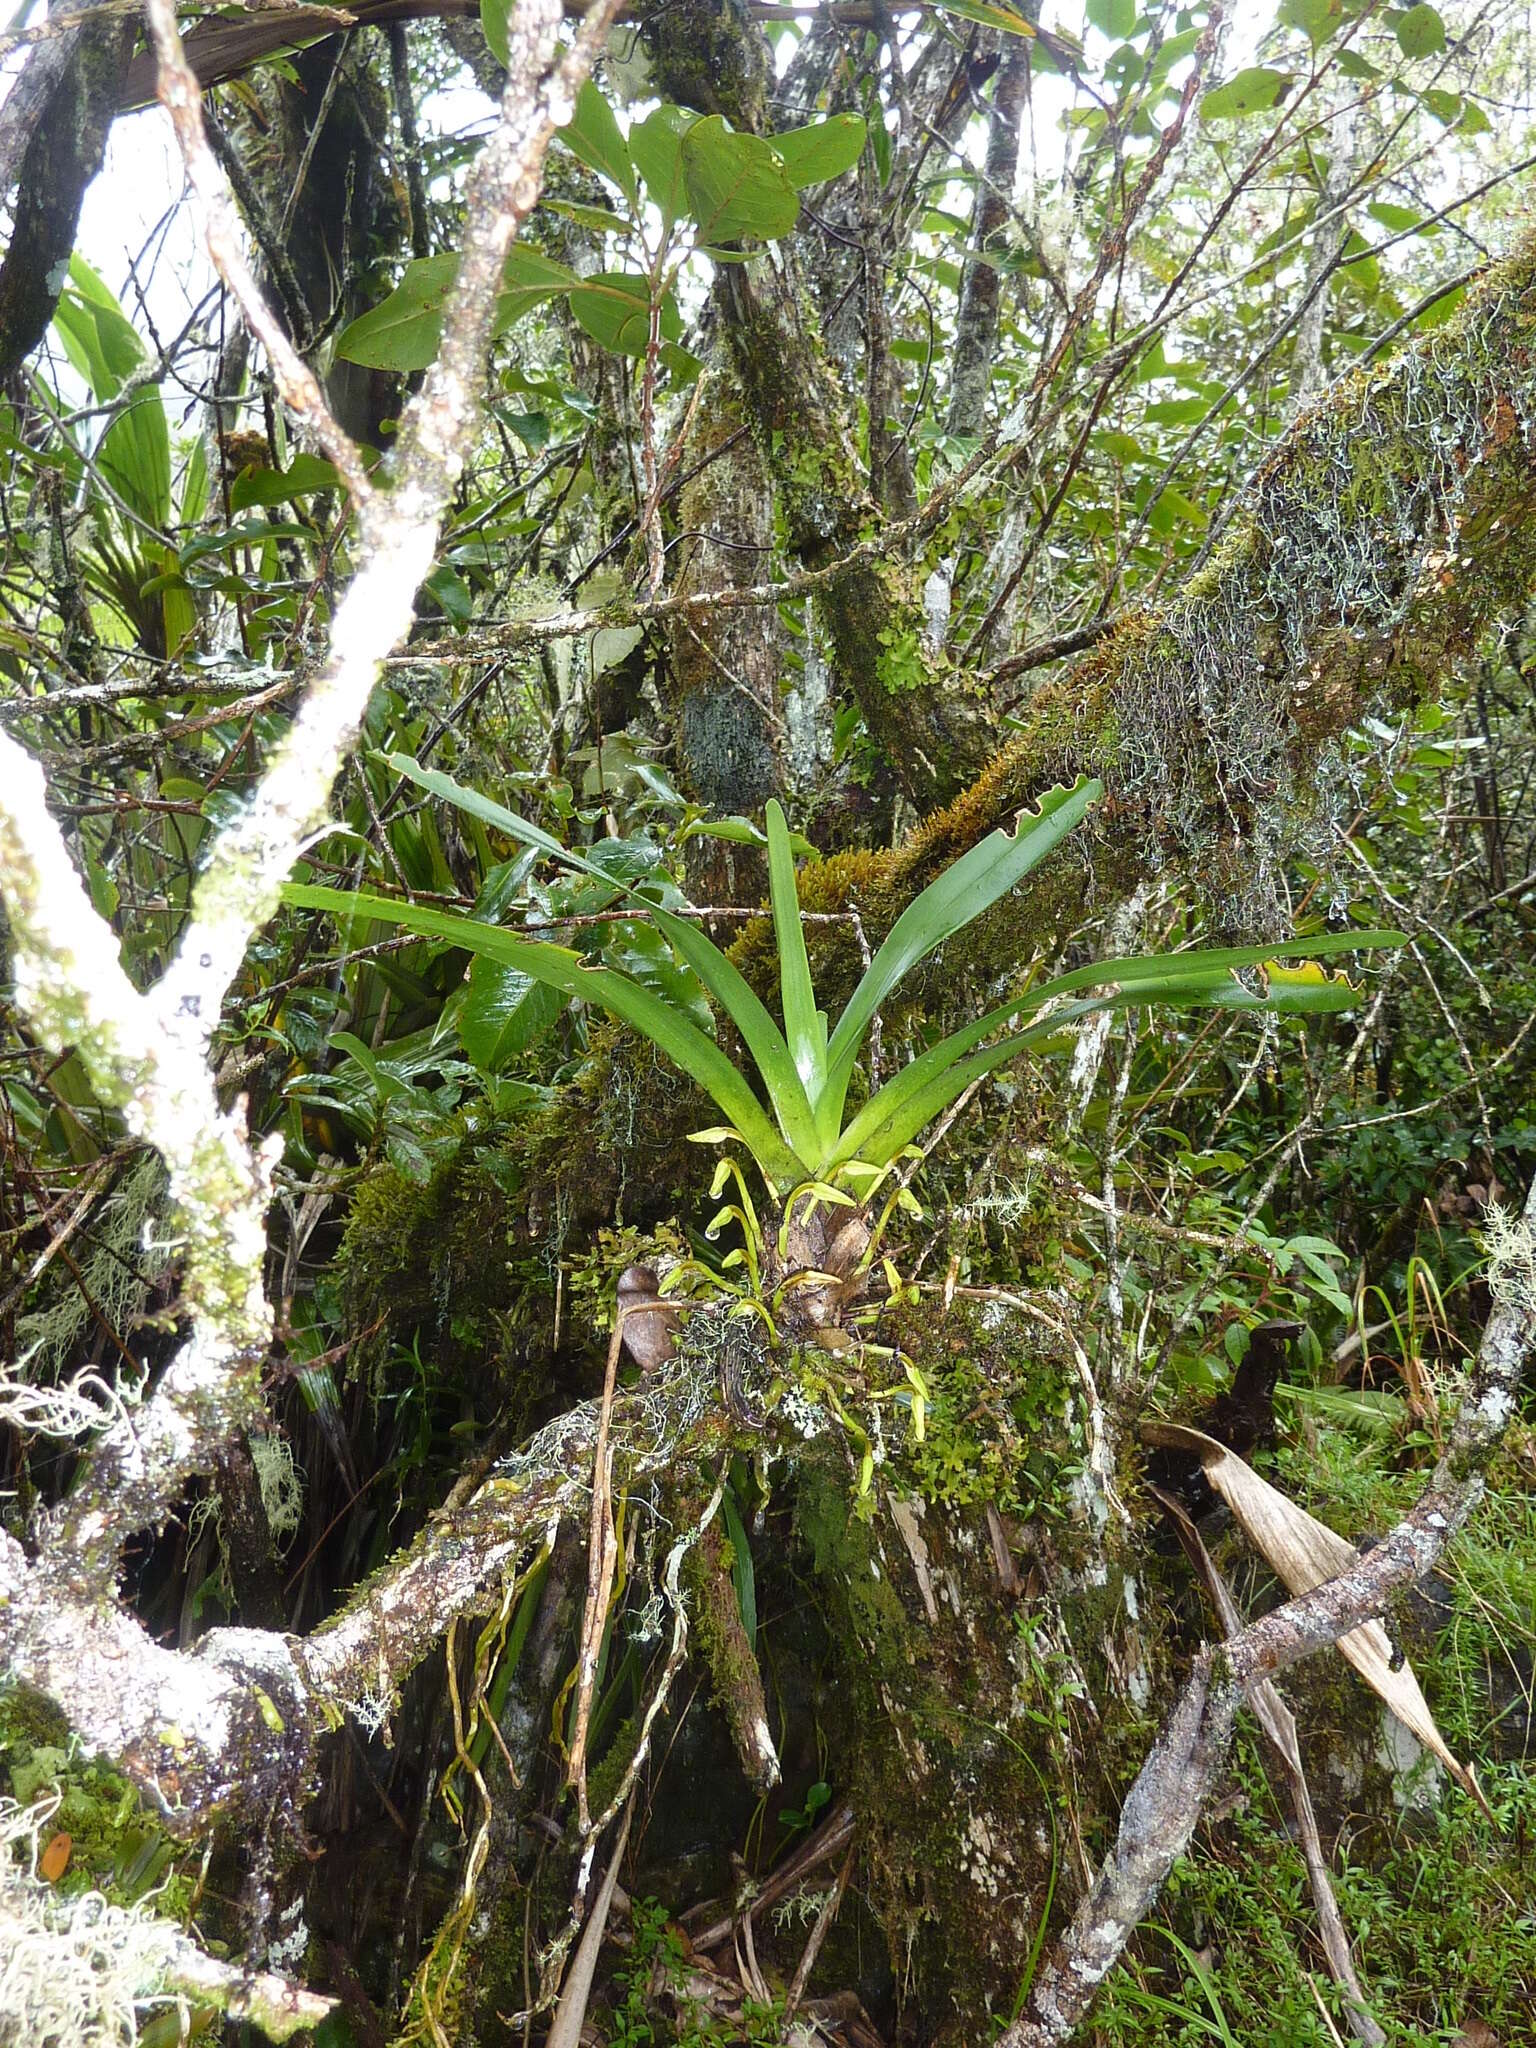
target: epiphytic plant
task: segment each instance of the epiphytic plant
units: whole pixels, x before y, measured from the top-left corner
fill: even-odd
[[[576,998],[597,1004],[644,1034],[707,1091],[729,1121],[701,1138],[739,1140],[753,1157],[777,1204],[807,1184],[855,1196],[862,1206],[914,1138],[978,1079],[1095,1011],[1137,1004],[1317,1012],[1352,1007],[1358,993],[1345,977],[1285,961],[1402,942],[1395,931],[1324,933],[1288,943],[1109,959],[1040,982],[955,1031],[916,1057],[847,1119],[847,1096],[856,1064],[878,1010],[907,974],[1007,893],[1061,843],[1103,793],[1098,781],[1047,791],[1012,831],[996,830],[949,866],[896,919],[834,1026],[816,1003],[801,918],[790,836],[779,804],[770,800],[766,813],[771,910],[777,947],[782,1028],[731,960],[694,924],[622,885],[733,1023],[757,1071],[765,1102],[742,1071],[683,1008],[620,970],[588,964],[577,952],[451,911],[321,886],[291,885],[286,900],[348,918],[373,917],[491,958]],[[403,755],[392,755],[392,769],[525,845],[611,885],[614,878],[510,810]]]

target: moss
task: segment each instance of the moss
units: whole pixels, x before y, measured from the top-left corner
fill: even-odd
[[[733,1578],[730,1545],[713,1521],[685,1559],[684,1572],[696,1644],[710,1674],[714,1700],[724,1712],[742,1768],[749,1781],[765,1791],[772,1780],[766,1775],[769,1759],[764,1749],[768,1720],[761,1673],[742,1619]]]
[[[361,1335],[358,1356],[379,1360],[392,1344],[408,1344],[418,1331],[442,1364],[483,1360],[497,1350],[498,1319],[512,1307],[515,1291],[508,1264],[511,1170],[492,1140],[468,1134],[423,1184],[384,1164],[361,1179],[354,1194],[341,1253],[342,1287],[349,1323]]]
[[[744,11],[728,0],[661,0],[640,10],[642,30],[651,54],[655,88],[667,99],[706,115],[721,114],[736,128],[761,134],[765,126],[771,62],[766,43]]]
[[[62,1896],[98,1891],[113,1904],[132,1907],[154,1890],[156,1911],[163,1919],[180,1920],[190,1912],[196,1879],[197,1858],[188,1857],[185,1869],[177,1860],[183,1851],[146,1810],[130,1781],[106,1763],[83,1756],[62,1715],[38,1696],[17,1685],[0,1686],[0,1785],[23,1807],[42,1797],[57,1795],[57,1807],[45,1830],[44,1844],[61,1833],[69,1837],[68,1862],[55,1881]]]
[[[699,1177],[699,1150],[687,1141],[688,1132],[719,1120],[707,1097],[648,1042],[618,1026],[600,1022],[590,1031],[589,1054],[571,1085],[561,1091],[548,1114],[526,1127],[521,1141],[526,1161],[524,1227],[558,1254],[569,1232],[628,1213],[635,1220],[657,1219],[676,1207],[680,1191],[694,1189]]]

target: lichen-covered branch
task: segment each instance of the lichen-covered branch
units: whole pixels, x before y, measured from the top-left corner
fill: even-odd
[[[191,1331],[147,1402],[119,1408],[66,1503],[41,1525],[35,1561],[8,1537],[0,1551],[0,1654],[9,1673],[57,1699],[92,1745],[116,1755],[188,1825],[275,1770],[287,1777],[309,1733],[307,1701],[282,1637],[223,1630],[188,1659],[160,1650],[115,1602],[116,1562],[123,1540],[170,1512],[185,1485],[255,1413],[272,1318],[261,1285],[274,1146],[248,1143],[242,1105],[221,1113],[206,1056],[221,1004],[254,931],[274,913],[283,877],[326,815],[331,785],[359,728],[382,658],[410,625],[415,591],[433,563],[437,533],[475,432],[493,310],[508,247],[537,200],[548,141],[570,111],[617,4],[600,0],[561,59],[559,0],[539,0],[516,11],[503,116],[470,178],[465,248],[438,360],[407,417],[392,488],[366,492],[359,509],[358,569],[334,615],[330,653],[244,813],[215,841],[176,960],[157,988],[141,994],[123,971],[114,934],[92,907],[47,804],[42,770],[8,737],[0,738],[0,848],[18,1004],[45,1045],[77,1048],[100,1096],[165,1157],[184,1244],[183,1300]],[[222,188],[213,183],[171,9],[152,7],[165,97],[217,228]]]
[[[1483,1496],[1483,1469],[1514,1409],[1516,1392],[1536,1345],[1536,1189],[1533,1183],[1521,1222],[1495,1232],[1490,1275],[1495,1301],[1448,1446],[1417,1506],[1352,1568],[1306,1594],[1291,1600],[1214,1649],[1201,1650],[1181,1696],[1125,1801],[1116,1843],[1036,1981],[1025,2013],[1000,2037],[999,2048],[1049,2048],[1070,2038],[1176,1860],[1187,1846],[1229,1744],[1236,1711],[1248,1689],[1333,1644],[1360,1624],[1384,1613],[1393,1596],[1424,1579]]]
[[[586,1516],[599,1408],[594,1401],[565,1413],[495,1471],[468,1502],[433,1519],[416,1541],[357,1592],[339,1614],[304,1638],[240,1627],[212,1628],[189,1653],[162,1649],[135,1618],[85,1584],[69,1555],[46,1551],[34,1562],[15,1539],[0,1533],[0,1667],[57,1703],[91,1752],[111,1755],[144,1792],[172,1832],[199,1833],[215,1814],[266,1802],[303,1781],[314,1742],[349,1710],[370,1726],[387,1714],[401,1682],[439,1641],[450,1622],[515,1573],[520,1560],[552,1538],[564,1520]],[[678,1462],[715,1453],[729,1437],[714,1377],[685,1355],[614,1404],[615,1485],[631,1490],[653,1483]]]
[[[1529,234],[1472,289],[1455,318],[1391,359],[1348,375],[1295,422],[1255,479],[1220,551],[1167,605],[1132,612],[1082,659],[1040,687],[1024,713],[1026,725],[967,790],[888,855],[851,854],[826,861],[803,875],[802,902],[813,912],[858,908],[872,944],[938,871],[1050,786],[1088,772],[1104,777],[1108,797],[1066,851],[1044,865],[977,929],[974,952],[999,971],[1077,927],[1085,910],[1106,909],[1148,877],[1187,863],[1220,916],[1250,927],[1263,912],[1277,865],[1305,825],[1324,826],[1344,787],[1330,771],[1334,745],[1372,703],[1406,708],[1424,698],[1492,623],[1523,606],[1536,575],[1536,235]],[[817,983],[833,1001],[861,970],[855,949],[835,932],[823,936]]]
[[[40,1834],[57,1810],[57,1797],[24,1808],[0,1799],[0,2008],[8,2040],[27,2044],[56,2043],[73,2048],[96,2048],[136,2039],[135,2007],[211,2006],[235,2020],[249,2020],[276,2042],[319,2025],[337,2003],[276,1975],[248,1971],[206,1955],[185,1933],[145,1908],[113,1904],[97,1892],[65,1894],[36,1873]]]

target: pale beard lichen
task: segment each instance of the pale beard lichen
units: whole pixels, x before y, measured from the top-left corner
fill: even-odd
[[[1495,1300],[1526,1315],[1536,1314],[1536,1228],[1527,1216],[1517,1215],[1495,1204],[1488,1207],[1481,1235],[1488,1260],[1487,1281]]]
[[[67,1897],[35,1875],[40,1836],[50,1822],[58,1800],[45,1800],[26,1808],[0,1799],[0,2039],[31,2044],[57,2043],[60,2048],[127,2048],[138,2039],[139,2007],[185,2003],[161,1990],[165,1968],[184,1940],[177,1929],[143,1909],[113,1905],[97,1891]]]

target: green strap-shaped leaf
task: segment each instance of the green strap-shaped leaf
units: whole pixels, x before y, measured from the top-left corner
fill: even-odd
[[[845,1008],[828,1045],[826,1079],[813,1105],[823,1139],[834,1139],[840,1126],[849,1080],[862,1040],[880,1004],[910,969],[1009,891],[1076,826],[1102,794],[1103,783],[1089,779],[1069,789],[1055,788],[1041,797],[1037,814],[1020,817],[1015,833],[997,830],[951,865],[899,916]]]
[[[769,799],[765,812],[768,846],[770,895],[780,968],[780,984],[785,1036],[797,1073],[812,1103],[821,1092],[825,1052],[824,1021],[818,1018],[802,923],[793,856],[785,816],[776,799]]]
[[[616,970],[585,965],[578,954],[544,941],[530,941],[457,913],[395,899],[313,885],[289,884],[283,900],[295,907],[321,910],[345,918],[369,917],[516,967],[572,997],[598,1004],[649,1037],[682,1071],[698,1082],[727,1116],[770,1183],[778,1188],[794,1184],[803,1171],[740,1073],[712,1039],[650,991]]]
[[[809,1173],[818,1152],[816,1130],[808,1098],[781,1031],[764,1005],[730,960],[694,925],[652,905],[651,913],[656,925],[734,1023],[761,1074],[783,1136]]]
[[[564,846],[551,834],[482,793],[465,787],[443,772],[424,768],[410,756],[394,753],[385,757],[392,770],[460,809],[572,869],[618,887],[640,902],[659,930],[730,1017],[761,1072],[783,1136],[808,1169],[817,1146],[809,1101],[779,1028],[753,989],[703,931],[646,900],[629,884]]]
[[[1214,949],[1164,957],[1142,956],[1101,962],[1050,981],[972,1021],[915,1059],[872,1098],[838,1139],[825,1168],[829,1171],[855,1157],[881,1166],[977,1078],[1087,1015],[1151,1002],[1170,1007],[1223,1007],[1286,1014],[1348,1010],[1358,1004],[1360,991],[1342,977],[1285,968],[1282,961],[1404,943],[1404,935],[1388,931],[1328,934],[1266,947]],[[1113,993],[1086,997],[1053,1014],[1045,1022],[972,1054],[990,1034],[1062,995],[1107,985]],[[1258,965],[1267,969],[1264,988],[1254,991],[1233,978],[1233,968]]]

